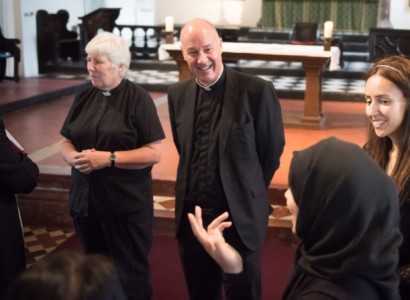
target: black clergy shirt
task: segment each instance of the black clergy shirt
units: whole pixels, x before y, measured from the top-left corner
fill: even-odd
[[[120,85],[112,90],[109,95],[103,95],[102,91],[93,87],[77,95],[60,132],[66,138],[71,141],[76,150],[95,149],[101,151],[111,151],[132,150],[164,138],[164,133],[153,101],[149,94],[141,87],[125,79]],[[83,174],[72,167],[72,180],[69,198],[71,214],[87,216],[92,215],[104,216],[121,214],[138,210],[152,203],[152,186],[151,167],[140,169],[122,169],[108,167],[93,171],[89,174]]]
[[[193,144],[193,155],[190,163],[188,190],[186,200],[190,205],[200,205],[205,211],[209,210],[216,214],[226,211],[228,207],[219,172],[219,129],[223,103],[225,76],[225,70],[220,78],[208,91],[198,85],[197,90]]]

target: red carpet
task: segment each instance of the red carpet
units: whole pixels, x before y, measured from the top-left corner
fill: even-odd
[[[172,236],[156,235],[154,237],[152,250],[150,255],[150,259],[152,272],[152,281],[154,296],[154,300],[183,300],[188,299],[183,277],[182,269],[180,265],[179,260],[176,241]],[[263,300],[280,300],[283,291],[288,279],[291,268],[293,256],[295,250],[292,246],[280,243],[266,243],[262,249],[262,284]],[[74,235],[58,247],[55,251],[82,251],[78,238]]]

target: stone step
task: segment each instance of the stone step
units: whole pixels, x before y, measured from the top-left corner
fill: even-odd
[[[33,226],[43,226],[54,228],[74,229],[71,217],[69,216],[68,203],[68,197],[70,182],[70,175],[66,172],[67,168],[59,168],[57,172],[51,173],[41,173],[39,179],[38,185],[32,193],[27,195],[18,195],[18,199],[22,218],[23,224]],[[153,180],[154,200],[154,233],[173,235],[175,231],[174,216],[174,209],[175,205],[174,194],[174,181]],[[285,206],[284,192],[286,187],[281,188],[269,188],[269,198],[274,209],[269,221],[269,228],[268,239],[292,240],[292,235],[290,231],[291,225],[288,211]]]

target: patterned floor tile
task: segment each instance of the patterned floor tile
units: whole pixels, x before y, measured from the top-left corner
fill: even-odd
[[[27,266],[31,265],[35,262],[40,260],[48,254],[50,253],[71,236],[75,233],[71,230],[67,230],[34,226],[24,226],[23,230],[24,234],[24,238],[26,247],[26,258]]]
[[[40,260],[49,254],[70,237],[74,234],[74,230],[68,230],[35,226],[24,226],[23,230],[24,232],[24,238],[26,246],[26,256],[27,266],[31,265],[35,262]],[[290,228],[290,213],[286,207],[273,205],[273,211],[269,218],[269,226],[277,226],[286,228]],[[175,208],[175,201],[174,197],[158,196],[154,196],[154,210],[164,210],[174,212]]]
[[[324,93],[331,92],[326,96],[331,97],[337,93],[345,95],[347,99],[354,99],[360,97],[364,90],[364,80],[352,79],[349,78],[348,72],[361,72],[369,69],[370,63],[364,62],[346,62],[342,70],[347,72],[345,78],[324,78],[322,85],[322,90]],[[139,70],[132,69],[128,71],[128,78],[134,82],[146,86],[150,85],[155,86],[159,85],[166,86],[178,82],[178,71],[166,69],[146,69],[142,63]],[[235,63],[228,63],[227,65],[244,69],[248,68],[264,70],[266,74],[266,69],[282,70],[299,70],[303,68],[301,63],[295,62],[290,63],[277,61],[252,61],[240,60]],[[286,98],[286,91],[305,91],[305,78],[292,76],[270,76],[262,74],[258,76],[273,83],[277,91],[281,91]],[[76,75],[70,74],[55,73],[53,74],[47,74],[48,77],[79,79],[84,79],[88,78],[88,74],[80,74]]]

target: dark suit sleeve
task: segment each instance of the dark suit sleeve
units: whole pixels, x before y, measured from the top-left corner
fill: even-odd
[[[28,157],[26,153],[17,153],[6,135],[3,122],[0,119],[0,190],[12,193],[30,193],[37,185],[39,170],[36,164]]]
[[[259,105],[255,122],[256,143],[259,160],[262,167],[265,184],[268,187],[274,175],[275,171],[279,168],[280,158],[284,148],[285,142],[284,132],[282,118],[280,103],[275,90],[273,86],[270,82],[266,82],[261,92]]]
[[[168,101],[169,117],[171,128],[173,139],[175,146],[179,154],[180,152],[180,146],[178,140],[175,121],[174,101],[171,99],[173,99],[173,95],[176,93],[175,88],[171,87],[168,91]]]

